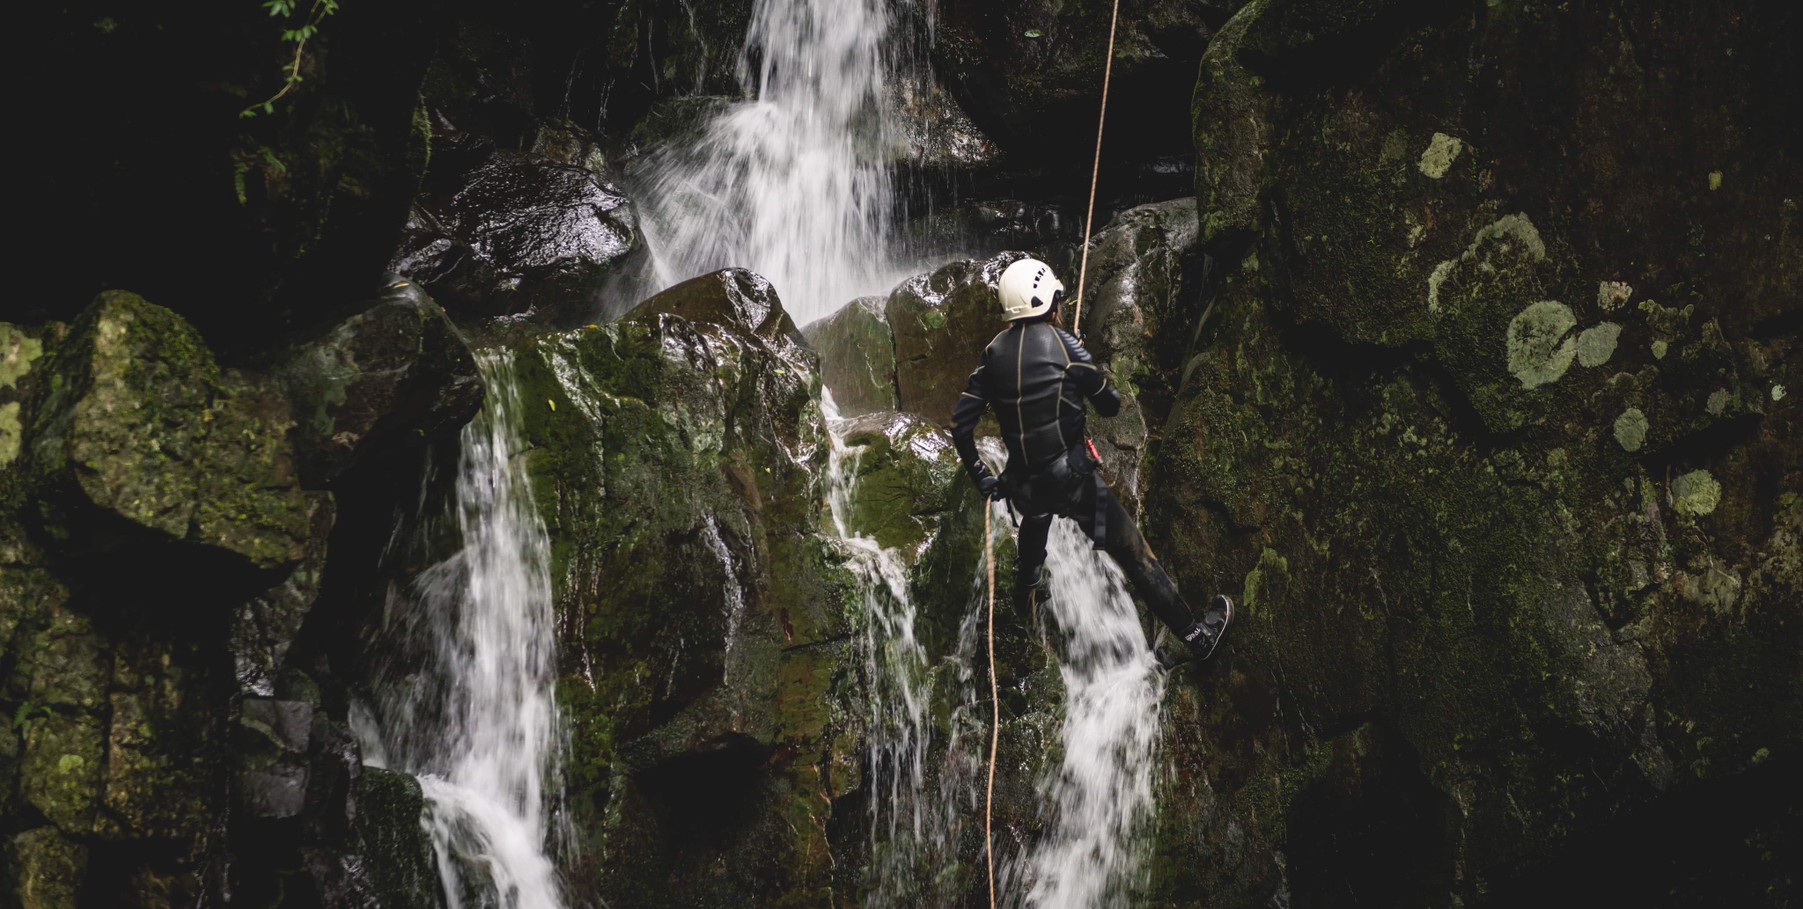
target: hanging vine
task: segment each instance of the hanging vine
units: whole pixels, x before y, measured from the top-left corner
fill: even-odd
[[[240,112],[241,117],[251,117],[273,113],[275,103],[284,97],[302,81],[301,70],[307,44],[316,35],[325,19],[338,11],[338,0],[314,0],[313,4],[308,8],[303,21],[298,27],[283,29],[282,41],[294,44],[293,58],[285,68],[284,84],[276,93],[262,102],[250,105]],[[261,6],[268,11],[270,16],[292,20],[300,8],[295,0],[266,0]]]

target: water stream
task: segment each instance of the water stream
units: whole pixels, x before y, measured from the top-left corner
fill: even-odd
[[[510,360],[505,353],[483,352],[477,356],[488,390],[483,411],[463,431],[450,518],[461,546],[389,594],[389,632],[404,638],[398,651],[418,656],[384,666],[373,683],[377,701],[360,709],[356,724],[367,763],[417,775],[428,803],[425,824],[432,837],[450,909],[563,909],[565,904],[550,851],[554,839],[549,820],[556,796],[546,785],[557,778],[562,740],[554,695],[555,647],[547,534],[520,462],[519,395]]]
[[[692,146],[662,148],[650,158],[644,178],[642,223],[659,283],[664,286],[706,272],[733,266],[750,268],[773,281],[798,326],[831,313],[858,295],[885,290],[898,277],[887,262],[893,196],[889,160],[897,137],[887,112],[891,19],[886,0],[758,0],[740,62],[740,80],[748,100],[732,104],[710,120]]]
[[[1022,905],[1039,909],[1101,909],[1126,905],[1143,859],[1144,830],[1152,815],[1164,674],[1156,669],[1136,608],[1119,568],[1105,554],[1097,553],[1072,521],[1056,520],[1049,538],[1050,608],[1064,642],[1060,671],[1065,689],[1061,761],[1041,780],[1043,826],[1037,842],[1009,868],[1010,890]]]

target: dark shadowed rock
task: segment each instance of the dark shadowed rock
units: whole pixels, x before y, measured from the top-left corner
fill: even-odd
[[[311,489],[326,486],[371,454],[413,447],[457,432],[480,408],[483,391],[472,353],[440,307],[414,283],[391,279],[375,305],[335,327],[323,337],[295,351],[277,373],[292,402],[296,423],[297,454],[303,480]]]
[[[327,560],[327,546],[336,512],[331,493],[311,492],[307,494],[310,528],[303,559],[280,583],[248,599],[236,609],[232,621],[229,646],[235,665],[235,673],[240,690],[245,693],[266,696],[274,693],[274,684],[283,666],[288,649],[300,632],[320,592]]]
[[[976,1],[940,5],[932,51],[937,73],[978,127],[1012,157],[1032,162],[1087,160],[1092,150],[1109,40],[1111,7],[1105,3],[1062,3],[1045,0],[1017,3]],[[1182,110],[1188,101],[1197,63],[1213,31],[1238,4],[1231,2],[1186,2],[1182,0],[1129,0],[1121,5],[1114,50],[1108,141],[1126,157],[1141,158],[1187,153],[1187,136],[1163,111]]]
[[[813,322],[801,331],[807,342],[820,356],[822,382],[831,391],[840,415],[849,417],[878,411],[894,410],[897,404],[895,358],[893,337],[884,315],[885,297],[865,297],[853,301],[830,316]]]
[[[541,309],[555,318],[583,319],[604,283],[641,245],[636,218],[627,198],[589,169],[518,154],[500,153],[473,170],[459,187],[440,198],[429,198],[416,208],[390,269],[420,283],[459,317],[480,318]]]
[[[980,360],[983,349],[1004,326],[994,290],[1002,272],[1010,264],[1028,254],[1008,251],[984,261],[966,260],[949,264],[930,274],[909,278],[892,292],[885,305],[885,317],[893,333],[899,408],[948,427],[957,399]]]

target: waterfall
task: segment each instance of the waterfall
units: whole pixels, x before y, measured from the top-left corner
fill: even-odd
[[[935,667],[916,634],[917,612],[902,554],[850,529],[860,450],[845,443],[846,420],[841,419],[829,392],[823,392],[823,407],[832,445],[829,460],[829,505],[836,535],[862,583],[868,734],[869,837],[872,853],[866,902],[872,908],[950,904],[960,882],[955,874],[958,839],[970,809],[976,766],[963,742],[957,716],[970,712],[964,704],[954,710],[954,722],[936,753],[948,758],[938,768],[928,766],[935,749],[934,702],[938,678],[954,673],[962,688],[973,691],[970,655],[976,643],[976,609],[966,617],[958,654],[948,665]]]
[[[1041,781],[1045,825],[1030,853],[1010,868],[1006,879],[1021,905],[1042,909],[1096,909],[1125,905],[1141,861],[1142,836],[1153,806],[1163,674],[1157,671],[1123,575],[1109,557],[1095,551],[1073,522],[1055,519],[1049,539],[1050,608],[1066,643],[1060,669],[1066,691],[1061,763]]]
[[[749,100],[730,105],[708,122],[694,146],[659,150],[647,163],[641,220],[661,286],[732,265],[749,268],[772,280],[796,324],[807,324],[860,295],[883,289],[896,278],[886,261],[893,201],[889,163],[897,136],[889,121],[890,20],[885,0],[758,0],[741,56],[740,81]]]
[[[454,553],[420,572],[410,585],[389,590],[389,631],[402,637],[400,650],[412,655],[383,667],[374,681],[375,703],[359,710],[357,727],[368,761],[418,776],[428,804],[425,824],[432,836],[450,909],[562,909],[564,902],[551,858],[547,782],[557,777],[561,737],[554,695],[555,654],[548,538],[518,456],[520,400],[510,357],[504,353],[482,352],[477,357],[489,392],[482,412],[463,431],[451,518],[460,544]]]

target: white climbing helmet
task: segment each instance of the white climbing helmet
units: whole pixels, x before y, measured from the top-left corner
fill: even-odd
[[[1065,289],[1046,263],[1027,257],[1012,263],[1003,273],[997,285],[1003,320],[1011,321],[1043,315],[1051,308]]]

